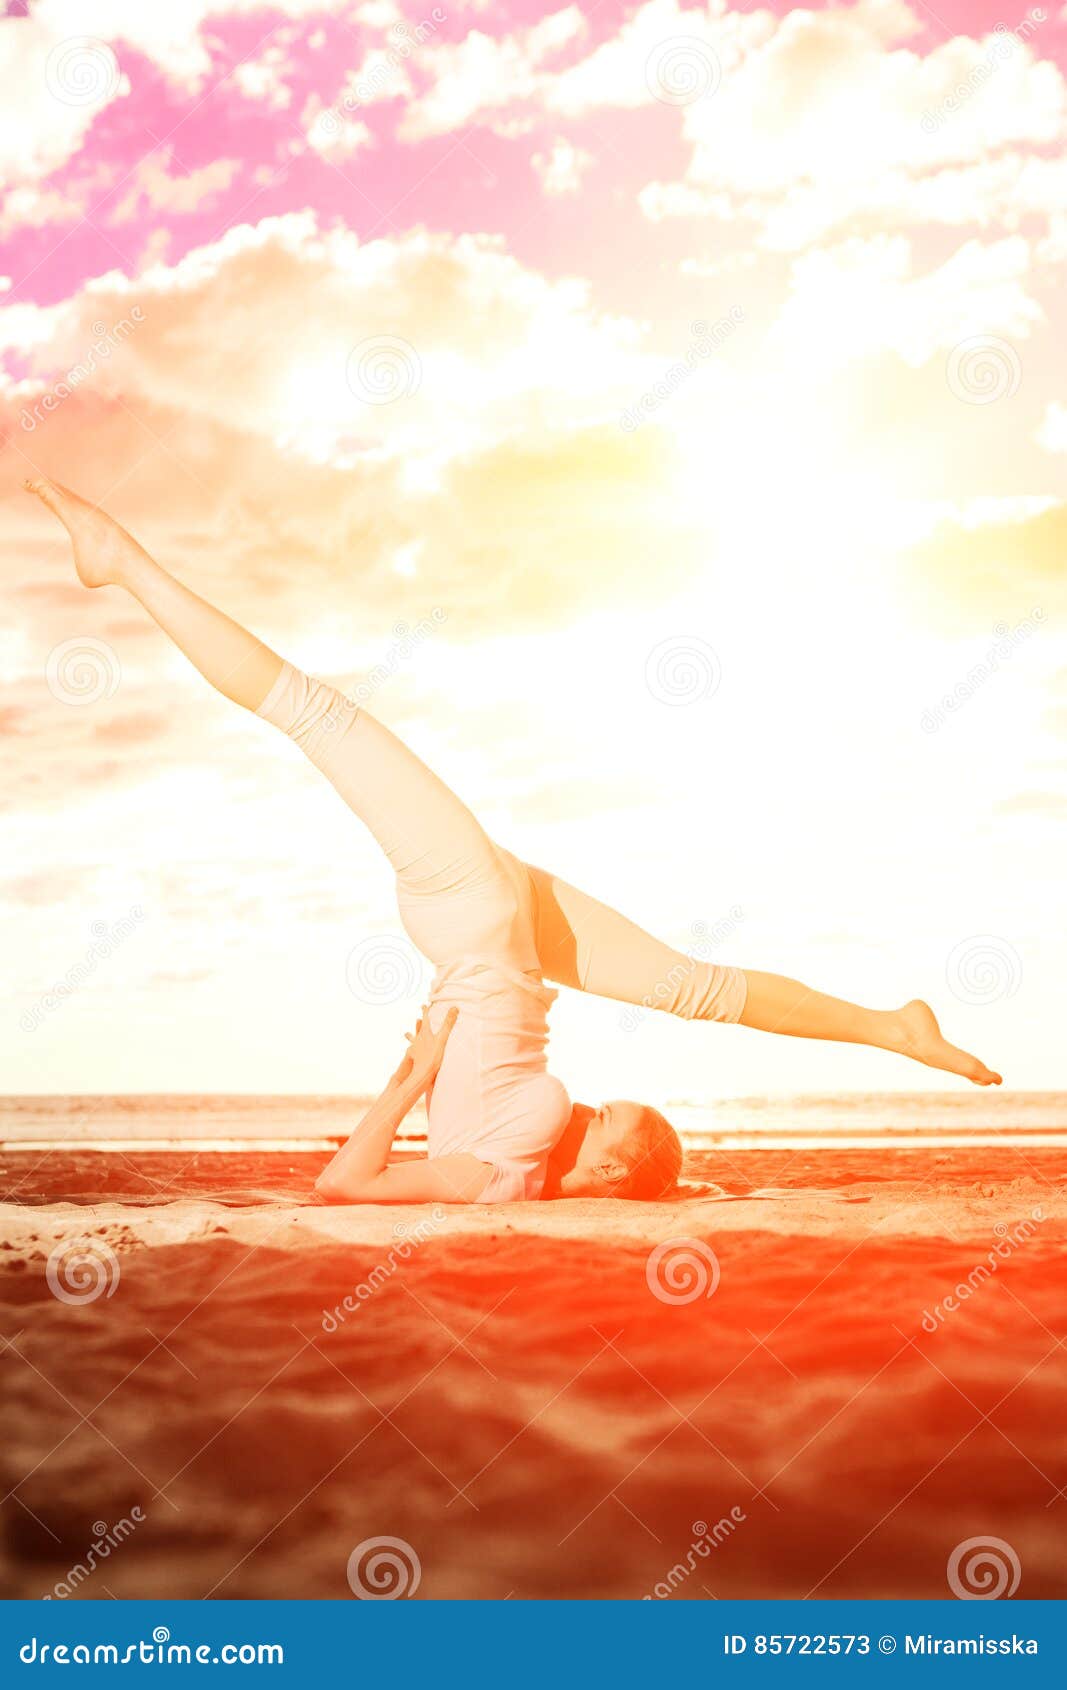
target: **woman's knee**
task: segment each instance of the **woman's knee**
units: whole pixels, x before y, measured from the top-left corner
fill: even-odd
[[[738,968],[700,961],[680,954],[677,963],[669,970],[664,982],[661,999],[652,1005],[685,1019],[736,1023],[742,1014],[747,993],[744,972]]]
[[[288,663],[270,696],[259,712],[295,742],[313,762],[320,765],[328,762],[334,750],[359,714],[359,707],[331,684],[309,676]]]

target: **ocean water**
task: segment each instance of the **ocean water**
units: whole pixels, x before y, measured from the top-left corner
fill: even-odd
[[[690,1149],[811,1148],[823,1145],[845,1148],[989,1146],[1008,1141],[1020,1147],[1067,1148],[1067,1093],[961,1089],[950,1091],[751,1097],[702,1104],[684,1100],[670,1104],[667,1111]],[[297,1150],[327,1148],[347,1138],[369,1100],[362,1096],[148,1095],[0,1097],[0,1146],[66,1144],[118,1149],[181,1146],[222,1150],[258,1145]],[[421,1109],[405,1125],[398,1142],[419,1146],[426,1134]]]

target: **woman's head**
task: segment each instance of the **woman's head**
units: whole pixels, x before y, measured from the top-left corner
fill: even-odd
[[[665,1196],[676,1186],[682,1163],[682,1148],[677,1134],[668,1121],[652,1107],[628,1101],[613,1101],[592,1112],[582,1108],[587,1117],[570,1166],[559,1176],[557,1191],[561,1197],[595,1196],[655,1200]]]

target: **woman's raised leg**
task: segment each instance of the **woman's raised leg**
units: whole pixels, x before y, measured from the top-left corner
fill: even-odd
[[[662,943],[610,907],[540,869],[529,868],[537,900],[537,950],[545,978],[590,993],[696,1020],[717,1020],[796,1037],[870,1045],[908,1057],[927,1066],[958,1074],[979,1085],[999,1084],[1001,1078],[978,1059],[944,1040],[931,1008],[919,999],[893,1010],[874,1010],[824,994],[782,975],[735,968],[689,956]]]
[[[256,712],[277,680],[284,660],[241,626],[172,577],[109,515],[58,484],[44,480],[28,480],[25,485],[57,516],[71,534],[76,570],[85,587],[117,585],[129,591],[212,685],[231,700]]]
[[[816,991],[791,978],[771,973],[746,970],[747,995],[740,1023],[754,1029],[803,1038],[870,1045],[905,1056],[928,1066],[961,1075],[979,1085],[1001,1084],[1001,1077],[976,1057],[945,1040],[933,1011],[923,1000],[912,1000],[897,1010],[874,1010]]]
[[[330,684],[307,677],[223,613],[170,576],[108,514],[53,482],[39,480],[25,483],[61,519],[71,536],[78,575],[86,587],[117,585],[129,590],[204,676],[223,695],[267,719],[296,742],[375,837],[396,874],[402,920],[411,940],[437,966],[473,954],[502,961],[521,971],[536,970],[533,935],[504,860],[469,809],[404,743]]]

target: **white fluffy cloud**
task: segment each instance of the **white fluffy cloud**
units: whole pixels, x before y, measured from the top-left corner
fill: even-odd
[[[345,230],[321,231],[308,213],[233,229],[220,241],[130,279],[113,271],[57,306],[0,305],[0,348],[15,347],[32,375],[0,388],[8,441],[7,480],[33,469],[76,481],[104,502],[113,487],[132,523],[197,538],[194,549],[283,596],[298,577],[354,569],[369,599],[405,580],[415,606],[469,592],[488,616],[538,615],[549,583],[566,598],[596,596],[599,566],[615,581],[619,554],[640,558],[632,537],[644,533],[650,548],[687,517],[663,504],[663,472],[672,448],[651,429],[632,439],[618,428],[618,411],[650,378],[637,326],[592,311],[582,284],[547,280],[519,263],[495,239],[416,234],[363,244]],[[691,536],[672,542],[672,568],[691,567]],[[486,599],[485,538],[492,535],[494,592]]]
[[[545,193],[552,197],[578,192],[583,177],[594,161],[592,155],[564,139],[557,139],[547,153],[534,153],[531,163]]]
[[[510,34],[494,37],[474,29],[459,43],[441,43],[422,61],[430,81],[424,93],[406,109],[399,133],[403,139],[414,141],[453,131],[477,120],[492,124],[502,120],[510,133],[520,122],[511,107],[539,96],[551,80],[551,68],[558,55],[582,37],[587,26],[579,7],[572,5],[541,19],[536,25]]]
[[[780,346],[823,366],[845,366],[855,357],[891,351],[914,368],[970,337],[998,335],[1022,339],[1029,336],[1044,314],[1026,289],[1031,260],[1028,243],[1019,235],[988,244],[973,240],[964,243],[945,263],[917,276],[911,242],[903,236],[880,236],[865,240],[854,238],[833,247],[807,253],[793,263],[791,291],[779,318],[776,333]]]
[[[82,183],[61,190],[33,183],[22,183],[10,189],[0,202],[0,236],[6,236],[18,229],[60,226],[73,222],[83,215],[88,206],[91,195],[92,178],[87,177]]]
[[[278,441],[304,457],[339,463],[369,446],[428,465],[477,447],[530,423],[556,425],[617,414],[611,407],[634,388],[643,369],[634,325],[590,311],[583,283],[548,281],[511,258],[498,239],[414,233],[364,244],[346,229],[319,230],[311,213],[299,213],[234,228],[219,241],[188,253],[173,269],[158,266],[133,280],[112,272],[61,305],[37,312],[31,307],[0,308],[0,344],[14,318],[35,372],[45,379],[83,355],[92,321],[114,322],[140,305],[145,323],[124,349],[123,378],[130,391]]]
[[[683,184],[654,185],[643,198],[650,216],[719,214],[726,195],[733,211],[763,224],[765,244],[787,250],[800,247],[859,216],[876,226],[914,220],[951,223],[1011,216],[1020,196],[1050,210],[1063,172],[1039,158],[1027,159],[1022,149],[1054,141],[1063,135],[1067,110],[1064,79],[1055,64],[1036,58],[1037,33],[996,32],[980,40],[959,35],[923,54],[904,45],[916,32],[917,16],[899,0],[861,0],[856,6],[815,13],[800,9],[786,13],[765,35],[721,56],[722,77],[712,92],[683,104],[683,129],[694,150]],[[1014,160],[997,158],[1005,148],[1015,148]]]
[[[292,92],[286,80],[289,59],[285,49],[278,45],[269,45],[256,57],[238,62],[231,75],[234,84],[245,97],[272,110],[285,110],[291,104]]]
[[[211,56],[204,26],[211,21],[260,13],[267,33],[272,20],[306,17],[342,9],[337,0],[166,0],[166,4],[145,4],[143,0],[97,0],[88,15],[82,0],[37,0],[35,15],[42,26],[58,39],[90,34],[100,40],[125,43],[157,64],[168,76],[189,86],[197,86],[211,69]]]
[[[173,170],[174,156],[170,148],[148,154],[135,169],[109,219],[113,224],[127,221],[138,215],[146,206],[172,216],[195,212],[230,185],[241,167],[237,159],[219,158],[202,167],[189,171]]]
[[[1051,401],[1047,406],[1036,436],[1037,443],[1046,451],[1054,453],[1067,453],[1067,406],[1057,401]]]
[[[341,90],[336,103],[349,110],[411,96],[413,90],[406,59],[393,47],[375,47],[368,51],[360,65],[350,72]]]
[[[1032,210],[1049,218],[1063,202],[1063,163],[1031,151],[1063,138],[1067,124],[1067,89],[1057,65],[1041,58],[1042,14],[1035,8],[1011,30],[1000,27],[979,39],[960,34],[925,51],[913,44],[922,33],[922,15],[903,0],[867,0],[823,10],[731,11],[724,0],[688,9],[677,0],[647,0],[609,38],[582,55],[585,22],[574,6],[553,14],[533,27],[494,37],[476,31],[419,59],[420,92],[405,111],[399,134],[412,141],[481,123],[513,136],[549,118],[578,120],[601,109],[674,108],[692,154],[682,180],[650,183],[640,197],[646,215],[747,219],[758,228],[761,245],[794,251],[856,221],[870,230],[912,222],[1015,226]]]
[[[67,33],[50,26],[48,19],[39,14],[0,19],[0,83],[5,91],[0,111],[0,187],[44,177],[63,165],[77,151],[97,114],[130,90],[111,49],[103,41],[82,39],[80,30]]]
[[[78,152],[96,116],[131,90],[128,77],[121,71],[115,49],[130,48],[152,60],[170,78],[192,91],[203,83],[213,64],[207,25],[215,19],[262,13],[267,36],[272,22],[343,10],[339,0],[234,0],[168,0],[168,4],[146,5],[143,0],[99,0],[88,13],[81,0],[38,0],[30,15],[0,18],[0,82],[5,92],[0,114],[0,188],[28,183],[60,169]],[[277,47],[266,46],[261,54],[233,72],[243,94],[281,106],[285,93]],[[7,227],[38,223],[43,204],[16,198],[2,213]]]
[[[326,160],[336,164],[374,143],[372,133],[365,123],[350,116],[341,105],[326,107],[318,96],[312,95],[306,101],[301,113],[301,125],[308,146]]]

